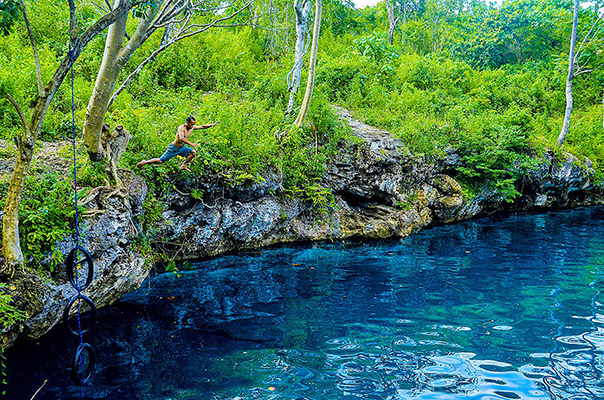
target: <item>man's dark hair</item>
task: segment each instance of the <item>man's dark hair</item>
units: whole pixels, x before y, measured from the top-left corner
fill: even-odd
[[[195,117],[191,116],[189,116],[188,118],[187,116],[186,123],[192,122],[190,121],[195,121]]]

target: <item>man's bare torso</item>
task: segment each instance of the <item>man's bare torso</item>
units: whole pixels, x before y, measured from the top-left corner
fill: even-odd
[[[181,147],[185,144],[180,138],[181,131],[185,139],[189,138],[192,132],[193,128],[193,126],[189,129],[187,128],[187,124],[182,124],[177,130],[175,138],[173,142],[172,142],[175,146],[180,147]]]

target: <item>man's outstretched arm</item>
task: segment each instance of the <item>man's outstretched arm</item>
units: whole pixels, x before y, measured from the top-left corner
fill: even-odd
[[[212,127],[218,124],[221,121],[218,121],[212,124],[198,125],[196,125],[192,128],[194,129],[207,129]]]

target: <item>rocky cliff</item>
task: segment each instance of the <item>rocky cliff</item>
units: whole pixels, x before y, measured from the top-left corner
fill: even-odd
[[[122,171],[121,176],[126,193],[102,187],[95,190],[90,197],[86,206],[95,215],[88,218],[83,218],[80,227],[80,245],[88,250],[93,257],[95,272],[93,283],[82,293],[92,299],[97,308],[110,304],[126,293],[139,287],[147,276],[150,269],[132,241],[139,234],[132,218],[140,214],[147,189],[143,180],[132,173]],[[23,323],[11,326],[2,331],[0,347],[5,348],[11,345],[18,336],[34,339],[42,335],[62,320],[64,308],[68,302],[76,293],[67,279],[66,265],[57,266],[51,275],[44,276],[27,269],[19,269],[2,289],[3,293],[10,294],[18,309],[22,310],[29,318]],[[62,253],[67,255],[76,244],[72,237],[58,244]]]
[[[280,196],[278,177],[269,175],[264,182],[242,187],[216,189],[211,182],[203,190],[213,198],[197,201],[182,188],[171,196],[160,221],[154,226],[155,234],[152,239],[157,247],[171,256],[181,260],[211,256],[230,251],[258,248],[278,243],[330,239],[403,237],[428,226],[467,219],[479,214],[503,211],[600,204],[604,202],[604,189],[592,184],[593,169],[589,160],[581,161],[568,154],[561,162],[548,153],[539,162],[539,167],[529,173],[517,185],[522,195],[513,203],[508,203],[495,191],[486,189],[470,198],[464,192],[452,173],[460,162],[460,156],[451,148],[444,157],[436,159],[418,158],[409,153],[401,142],[385,132],[357,121],[344,109],[337,110],[359,139],[358,143],[343,143],[338,154],[327,168],[321,185],[332,190],[333,204],[326,208],[318,208],[297,199]],[[95,280],[86,293],[98,307],[111,303],[124,294],[139,287],[150,271],[143,257],[137,250],[134,240],[139,234],[135,221],[142,214],[142,205],[147,189],[143,179],[123,170],[120,176],[126,187],[125,192],[113,191],[109,188],[101,188],[88,206],[95,211],[82,224],[82,243],[92,254],[96,269]],[[17,336],[37,338],[60,321],[64,306],[75,293],[65,278],[65,266],[58,268],[50,279],[20,270],[4,289],[13,296],[19,308],[27,312],[29,319],[24,323],[10,327],[3,332],[2,347],[9,346]],[[59,245],[66,255],[73,246],[73,240],[67,240]]]
[[[210,256],[229,251],[255,248],[283,242],[342,239],[351,237],[370,238],[402,237],[428,226],[467,219],[482,213],[597,204],[604,202],[602,187],[593,186],[591,179],[594,173],[590,161],[581,162],[571,155],[559,162],[549,153],[539,162],[539,167],[529,173],[518,186],[522,195],[513,203],[508,203],[494,190],[486,189],[471,198],[465,196],[460,185],[451,174],[460,162],[460,157],[450,148],[444,157],[436,159],[417,158],[408,152],[401,141],[392,137],[386,132],[364,124],[353,118],[347,110],[338,109],[341,118],[347,121],[355,135],[362,139],[358,144],[342,144],[340,151],[328,167],[320,185],[331,189],[334,196],[333,206],[321,210],[299,200],[271,194],[278,188],[278,178],[274,176],[247,188],[227,191],[227,195],[214,198],[210,203],[196,200],[189,196],[174,196],[163,214],[163,221],[157,224],[158,238],[166,242],[166,251],[192,258]]]

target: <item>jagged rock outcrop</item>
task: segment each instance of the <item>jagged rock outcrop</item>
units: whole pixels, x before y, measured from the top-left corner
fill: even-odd
[[[519,185],[522,196],[513,203],[507,203],[497,191],[486,188],[470,199],[465,196],[460,185],[451,174],[462,159],[453,149],[447,149],[443,158],[437,159],[416,158],[406,149],[401,141],[392,137],[386,132],[367,125],[353,118],[347,110],[339,108],[340,117],[348,122],[354,134],[363,140],[355,144],[342,144],[340,151],[327,168],[321,185],[332,190],[335,204],[325,210],[319,210],[298,200],[274,196],[269,193],[278,186],[277,177],[269,177],[265,182],[255,184],[244,197],[241,190],[216,200],[210,205],[189,197],[176,196],[169,204],[157,226],[159,240],[165,242],[164,249],[181,258],[198,258],[235,250],[256,248],[273,244],[297,241],[340,239],[352,237],[377,238],[404,236],[431,225],[462,220],[483,213],[512,210],[525,210],[543,207],[565,207],[603,202],[602,189],[591,185],[593,170],[589,160],[582,164],[571,155],[558,164],[548,152],[537,169],[528,173]]]

